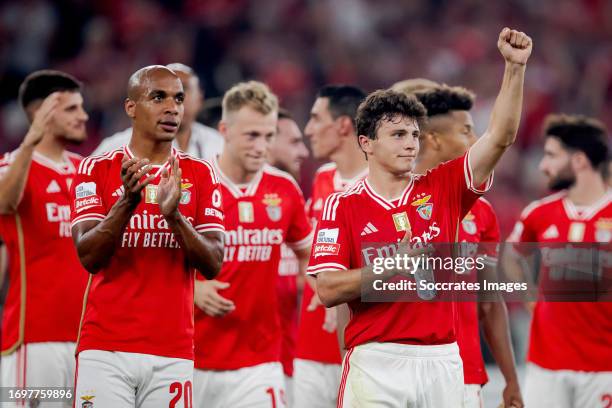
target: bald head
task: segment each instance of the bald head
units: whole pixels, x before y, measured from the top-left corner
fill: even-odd
[[[151,83],[166,76],[171,76],[180,80],[179,76],[171,69],[165,66],[159,65],[152,65],[140,69],[131,76],[128,82],[127,95],[130,100],[135,101],[139,100],[146,91],[151,88]]]

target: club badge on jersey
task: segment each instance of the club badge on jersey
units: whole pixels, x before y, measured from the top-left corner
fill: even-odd
[[[429,203],[430,198],[431,200],[431,195],[419,194],[416,200],[411,203],[411,205],[417,207],[417,212],[421,218],[427,221],[431,219],[433,208],[433,203]]]
[[[277,222],[281,219],[282,215],[282,210],[281,206],[282,200],[275,192],[271,194],[265,194],[264,198],[261,202],[266,205],[266,212],[271,221]]]
[[[179,201],[180,204],[188,204],[191,200],[191,191],[188,190],[194,185],[191,182],[190,184],[188,179],[182,179],[181,182],[181,197]]]
[[[466,233],[471,235],[475,235],[477,231],[477,227],[475,221],[474,222],[475,217],[472,213],[471,210],[463,219],[461,224],[463,229]]]
[[[150,185],[150,184],[146,186],[145,191],[145,202],[148,204],[157,204],[157,192],[158,186],[156,185]]]

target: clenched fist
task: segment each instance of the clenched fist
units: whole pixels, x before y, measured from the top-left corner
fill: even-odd
[[[512,30],[506,27],[500,33],[498,41],[498,47],[506,62],[519,64],[521,65],[525,65],[532,51],[532,39],[522,31]]]

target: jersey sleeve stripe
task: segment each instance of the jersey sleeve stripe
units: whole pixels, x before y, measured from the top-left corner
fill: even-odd
[[[105,219],[105,217],[98,214],[88,214],[83,216],[75,218],[71,223],[71,228],[78,224],[79,223],[86,221],[101,221]]]
[[[285,242],[288,247],[295,250],[303,249],[308,247],[312,244],[313,236],[314,238],[314,233],[312,230],[307,236],[302,239],[295,242]]]
[[[466,184],[467,188],[473,192],[477,194],[483,194],[491,188],[493,181],[494,176],[494,172],[488,177],[485,183],[484,189],[480,190],[473,183],[473,174],[472,167],[470,162],[470,158],[471,148],[466,155],[464,159],[464,169]]]
[[[347,269],[344,265],[336,263],[324,263],[317,265],[313,266],[309,266],[307,269],[307,274],[310,275],[315,275],[323,271],[330,270],[347,270]]]
[[[215,223],[208,223],[206,224],[200,224],[194,227],[194,229],[198,232],[212,231],[214,230],[224,232],[225,228],[223,224]]]

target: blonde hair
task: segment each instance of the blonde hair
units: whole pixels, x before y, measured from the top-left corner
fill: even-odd
[[[265,115],[273,112],[277,112],[279,108],[278,99],[270,90],[268,86],[261,82],[256,81],[240,82],[235,85],[226,92],[223,98],[222,105],[222,118],[225,119],[228,113],[239,111],[242,107],[247,106]]]
[[[424,91],[433,88],[438,87],[440,84],[428,79],[422,78],[414,78],[400,81],[393,84],[390,89],[396,92],[403,93],[407,95],[411,95],[418,91]]]

